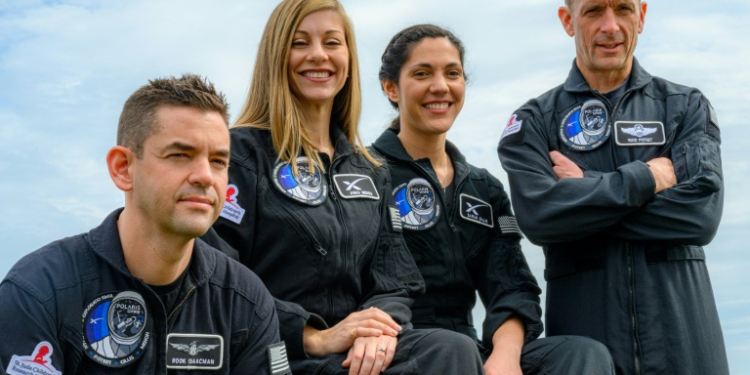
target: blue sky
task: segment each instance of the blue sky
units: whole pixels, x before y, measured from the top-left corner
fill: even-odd
[[[123,202],[122,195],[109,180],[104,160],[107,151],[114,143],[118,115],[127,96],[151,78],[191,72],[207,76],[227,95],[234,118],[245,97],[261,31],[274,5],[272,1],[259,0],[101,1],[26,1],[0,0],[0,195],[4,200],[0,216],[0,276],[5,274],[20,257],[55,239],[87,231]],[[556,15],[560,0],[493,1],[483,0],[342,0],[355,25],[363,80],[363,114],[361,127],[366,143],[373,141],[394,115],[377,83],[378,58],[393,33],[408,25],[429,21],[452,29],[467,44],[466,68],[470,78],[465,107],[449,135],[473,164],[486,168],[503,181],[508,181],[494,150],[506,121],[517,106],[564,81],[574,56],[573,40],[564,33]],[[649,5],[644,33],[640,37],[636,57],[652,74],[701,89],[714,104],[721,126],[726,195],[724,213],[718,235],[706,251],[733,375],[750,375],[750,271],[750,262],[743,239],[750,225],[750,161],[742,145],[750,140],[750,127],[742,125],[750,98],[750,43],[750,4],[745,0],[654,0]],[[542,286],[543,256],[540,248],[525,242],[524,251]]]

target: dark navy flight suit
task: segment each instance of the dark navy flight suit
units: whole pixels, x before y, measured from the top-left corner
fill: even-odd
[[[540,289],[528,266],[520,245],[522,234],[515,222],[510,203],[501,183],[487,171],[470,165],[452,143],[446,141],[446,150],[451,159],[455,171],[452,188],[443,190],[428,159],[413,160],[404,148],[397,135],[398,130],[388,129],[371,146],[386,159],[395,191],[394,200],[401,211],[404,228],[403,235],[426,283],[426,293],[417,298],[412,309],[414,313],[412,321],[416,328],[443,328],[462,333],[477,341],[486,357],[492,352],[492,336],[501,325],[511,317],[519,318],[525,326],[526,334],[521,363],[524,374],[614,374],[611,359],[604,346],[592,340],[573,336],[537,339],[543,331],[539,301]],[[477,291],[486,310],[482,341],[478,340],[472,321],[472,311],[476,302]],[[437,219],[430,218],[428,206],[417,205],[414,198],[423,196],[423,190],[433,195],[431,208]],[[409,224],[412,210],[420,211],[423,224]]]
[[[278,160],[269,131],[247,127],[231,128],[232,152],[229,173],[229,189],[224,210],[214,226],[219,236],[239,252],[240,261],[258,274],[277,301],[282,341],[286,343],[292,370],[296,374],[347,374],[349,370],[341,367],[347,353],[322,357],[310,357],[304,350],[303,331],[306,324],[318,329],[325,329],[336,324],[353,312],[370,307],[377,307],[390,315],[405,330],[399,336],[396,355],[386,374],[428,373],[433,374],[475,374],[481,372],[481,359],[472,342],[452,332],[443,330],[413,330],[410,323],[412,298],[424,292],[424,282],[398,231],[398,217],[388,205],[392,203],[389,176],[383,167],[375,168],[356,152],[337,125],[331,125],[331,138],[335,147],[333,160],[321,153],[326,173],[309,170],[306,157],[298,159],[299,173],[295,176],[289,164]]]
[[[191,261],[173,309],[167,312],[162,301],[152,289],[130,273],[124,259],[117,224],[121,210],[116,210],[98,227],[87,233],[56,241],[24,257],[10,270],[0,287],[0,373],[19,374],[189,374],[188,367],[211,374],[290,374],[279,337],[278,324],[273,299],[256,275],[196,238]],[[273,372],[272,362],[278,365]]]
[[[722,334],[702,247],[711,241],[718,229],[723,203],[723,182],[720,153],[720,131],[713,108],[700,91],[651,76],[634,59],[632,71],[620,99],[614,102],[590,88],[575,64],[564,84],[527,103],[515,112],[499,144],[498,151],[501,162],[509,177],[513,205],[521,228],[532,242],[544,247],[546,258],[547,299],[546,322],[548,335],[586,335],[604,343],[611,352],[619,374],[728,375],[728,368]],[[667,157],[673,162],[677,184],[656,194],[654,180],[646,162],[657,157]],[[549,155],[550,150],[558,150],[584,170],[584,178],[557,179]]]

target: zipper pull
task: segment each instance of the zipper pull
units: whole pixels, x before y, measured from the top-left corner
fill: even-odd
[[[325,256],[327,255],[327,251],[321,246],[318,243],[317,245],[316,243],[315,248],[321,255]]]
[[[329,180],[328,183],[328,188],[330,191],[330,195],[331,197],[334,201],[338,201],[338,195],[337,197],[335,182]]]

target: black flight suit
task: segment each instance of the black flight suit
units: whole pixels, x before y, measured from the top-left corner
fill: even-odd
[[[306,324],[321,330],[334,325],[353,312],[374,306],[391,315],[405,330],[400,334],[396,355],[386,374],[428,373],[432,374],[481,373],[481,358],[471,341],[446,330],[413,330],[410,323],[412,298],[424,292],[424,282],[397,229],[397,221],[390,209],[390,180],[384,168],[374,168],[354,149],[338,126],[331,125],[331,138],[335,147],[333,160],[321,153],[326,173],[310,173],[306,159],[298,159],[300,174],[294,176],[287,162],[278,162],[269,131],[247,127],[231,129],[232,151],[229,173],[230,185],[224,210],[214,226],[218,235],[239,252],[240,261],[258,274],[276,299],[282,338],[286,343],[292,370],[296,374],[347,374],[349,370],[341,367],[347,353],[320,357],[309,357],[304,349],[303,331]]]
[[[196,238],[189,268],[173,311],[166,311],[162,302],[152,289],[130,273],[125,263],[116,221],[121,211],[117,209],[98,227],[87,233],[56,241],[24,257],[10,271],[0,286],[0,374],[168,374],[192,374],[186,367],[214,374],[289,374],[289,365],[283,357],[284,348],[279,338],[278,322],[273,299],[256,275]],[[111,344],[116,335],[125,343],[135,339],[134,345]],[[88,355],[95,347],[102,347],[102,354],[94,354],[101,362]],[[124,308],[114,308],[119,302]],[[271,363],[271,355],[278,359]]]
[[[515,222],[510,203],[501,183],[487,171],[467,163],[464,157],[452,143],[446,141],[446,150],[454,166],[453,196],[446,196],[428,159],[413,160],[404,148],[397,135],[397,130],[388,129],[378,138],[372,147],[387,160],[394,188],[394,200],[403,215],[415,208],[421,211],[423,222],[432,223],[426,205],[418,206],[414,201],[425,195],[423,189],[431,194],[433,212],[437,217],[433,225],[409,225],[407,215],[401,217],[404,222],[404,237],[426,283],[427,291],[414,302],[412,323],[417,328],[443,328],[462,333],[477,341],[486,357],[492,352],[492,336],[507,319],[514,317],[522,321],[526,330],[525,342],[521,363],[524,374],[614,374],[613,365],[605,347],[596,341],[574,336],[537,339],[543,330],[539,300],[540,289],[528,266],[520,245],[522,235]],[[479,341],[473,325],[472,312],[476,302],[477,291],[485,307],[485,320],[483,324],[483,340]],[[451,200],[450,210],[445,209]]]

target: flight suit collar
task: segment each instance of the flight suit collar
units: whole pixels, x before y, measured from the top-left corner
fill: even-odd
[[[332,142],[334,146],[334,157],[349,155],[354,153],[354,148],[343,131],[337,123],[331,123],[329,131],[330,137]]]
[[[577,66],[574,58],[574,60],[569,75],[563,85],[564,90],[571,92],[588,92],[592,90]],[[628,91],[634,89],[638,89],[649,83],[653,78],[639,63],[637,59],[633,56],[633,64],[630,77]]]
[[[88,234],[88,243],[92,250],[96,254],[105,262],[118,272],[129,277],[134,277],[127,267],[124,257],[117,224],[118,219],[124,208],[119,208],[111,213],[103,222],[101,225],[91,230]],[[216,255],[206,243],[199,239],[194,240],[194,247],[190,264],[190,272],[197,285],[201,285],[206,282],[216,265]]]
[[[373,143],[373,147],[379,152],[388,158],[409,163],[418,163],[419,161],[414,160],[405,149],[398,136],[398,129],[389,128],[381,134],[381,136]],[[464,175],[469,173],[465,158],[454,144],[446,140],[446,151],[450,158],[454,166],[455,180],[461,180]],[[430,165],[429,160],[425,164]]]

